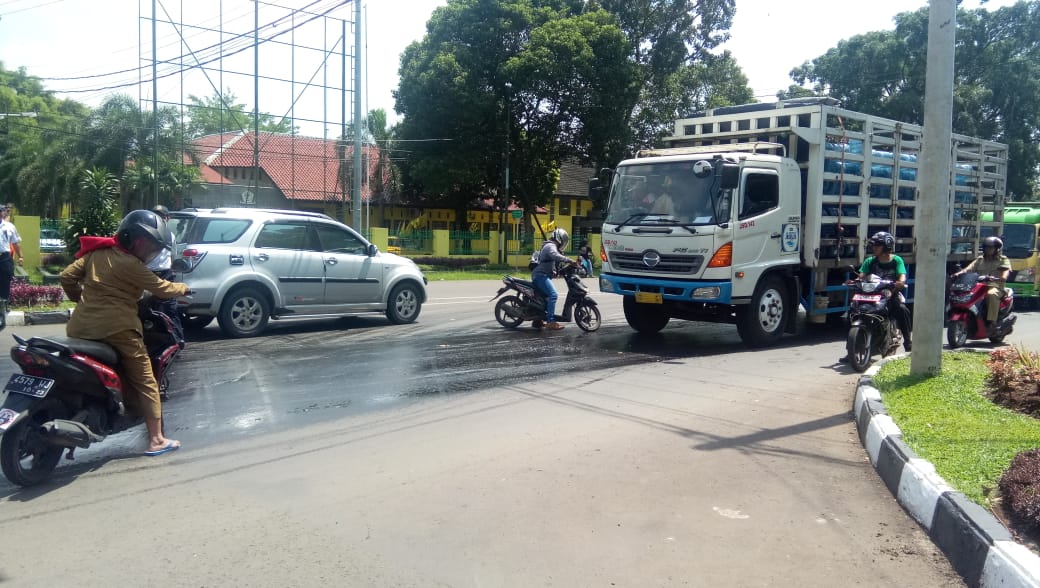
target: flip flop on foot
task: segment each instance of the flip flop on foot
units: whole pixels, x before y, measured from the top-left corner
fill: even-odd
[[[143,452],[145,456],[157,456],[166,453],[174,451],[180,448],[180,443],[176,441],[168,441],[166,445],[160,449]]]

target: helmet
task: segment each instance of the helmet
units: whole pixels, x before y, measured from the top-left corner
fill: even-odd
[[[172,250],[172,245],[166,238],[167,231],[164,220],[155,213],[147,210],[134,210],[124,217],[117,228],[116,239],[119,245],[146,263],[150,262],[162,249]]]
[[[1001,239],[995,236],[988,236],[983,241],[983,247],[995,247],[998,252],[1003,248],[1003,243]]]
[[[555,228],[550,235],[550,239],[557,242],[561,249],[565,249],[569,241],[569,235],[567,231],[562,228]]]
[[[151,211],[155,213],[165,220],[165,219],[169,219],[170,215],[169,209],[165,206],[160,204],[153,207]]]
[[[871,245],[882,245],[885,251],[889,252],[893,251],[895,244],[895,238],[888,232],[881,231],[874,234],[870,239]]]

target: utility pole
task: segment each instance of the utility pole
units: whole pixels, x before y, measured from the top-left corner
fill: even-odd
[[[954,56],[956,29],[956,0],[930,0],[924,119],[924,140],[919,176],[920,180],[918,210],[920,218],[917,246],[917,266],[914,313],[914,347],[911,356],[911,373],[919,375],[938,375],[941,370],[944,309],[941,303],[945,294],[946,261],[950,248],[950,190]]]
[[[506,247],[508,243],[508,235],[505,228],[508,222],[508,207],[510,203],[509,188],[510,190],[510,153],[511,147],[510,143],[511,121],[511,99],[512,85],[509,81],[504,84],[505,92],[505,128],[504,181],[503,198],[500,227],[502,236],[502,245],[499,249],[500,263],[505,264],[508,258]]]
[[[157,25],[156,0],[152,0],[152,93],[153,97],[152,101],[153,111],[153,166],[152,170],[153,178],[153,206],[159,206],[159,177],[158,162],[159,140],[159,125],[157,93],[157,83],[158,78],[157,71]]]
[[[361,4],[360,0],[354,0],[355,13],[354,26],[354,141],[352,191],[354,198],[352,202],[353,214],[353,228],[358,231],[362,231],[362,215],[361,206],[362,202],[361,181],[362,167],[361,163],[362,145],[362,115],[361,92],[361,68],[362,64],[361,55]]]

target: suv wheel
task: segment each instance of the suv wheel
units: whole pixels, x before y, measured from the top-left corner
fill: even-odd
[[[218,318],[219,325],[225,334],[231,337],[240,338],[252,337],[261,333],[266,327],[270,314],[269,305],[265,296],[255,288],[245,287],[231,291],[224,300]]]
[[[403,283],[395,287],[389,296],[386,314],[387,318],[394,324],[402,324],[414,322],[419,315],[421,308],[421,296],[416,286],[409,283]]]

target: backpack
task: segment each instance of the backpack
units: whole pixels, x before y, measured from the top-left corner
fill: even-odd
[[[542,246],[535,250],[532,254],[529,261],[529,270],[534,270],[536,266],[541,263],[541,252],[544,247],[545,243],[549,243],[551,241],[544,241]]]
[[[541,253],[541,249],[536,249],[532,254],[529,261],[529,265],[528,270],[534,270],[537,265],[539,265],[540,261]]]

